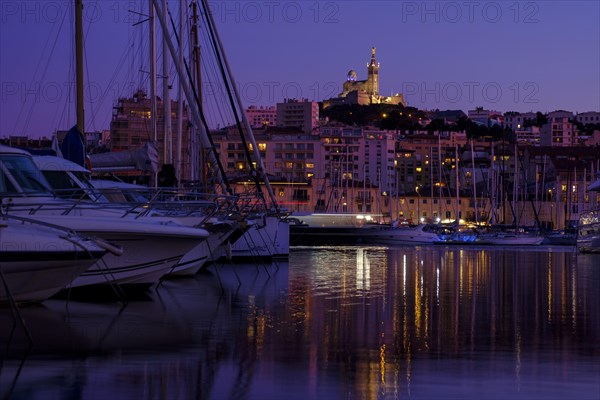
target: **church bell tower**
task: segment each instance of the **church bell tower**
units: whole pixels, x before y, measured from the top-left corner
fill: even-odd
[[[372,54],[371,59],[368,65],[367,91],[369,95],[374,96],[378,96],[379,84],[379,64],[376,60],[375,55],[376,48],[372,46]]]

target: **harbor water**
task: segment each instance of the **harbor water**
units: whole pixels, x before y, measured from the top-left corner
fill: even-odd
[[[477,399],[600,399],[600,255],[578,253],[573,247],[538,246],[529,248],[426,246],[385,247],[353,246],[345,247],[294,247],[285,263],[213,265],[207,271],[190,278],[164,281],[144,297],[126,303],[53,299],[36,306],[21,306],[17,315],[10,308],[0,308],[0,399],[27,399]]]

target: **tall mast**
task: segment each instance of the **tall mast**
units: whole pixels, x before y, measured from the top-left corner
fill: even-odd
[[[162,74],[163,96],[163,107],[164,111],[163,115],[164,123],[163,128],[164,126],[164,163],[172,164],[172,140],[171,117],[171,108],[169,90],[169,51],[166,39],[168,32],[167,30],[163,30],[163,35]],[[162,8],[163,12],[162,16],[165,26],[167,23],[167,11],[168,9],[167,0],[163,0],[163,4]]]
[[[190,107],[190,110],[195,123],[200,129],[200,138],[202,142],[202,146],[207,149],[212,149],[213,147],[207,132],[203,131],[203,119],[199,110],[198,107]],[[186,75],[181,65],[176,61],[174,64],[184,92],[189,105],[190,104],[196,104],[196,100],[191,90],[186,81]],[[167,10],[161,10],[158,0],[152,0],[156,11],[160,18],[159,19],[160,24],[163,31],[168,32],[168,27],[166,23],[166,18],[161,18]],[[164,35],[170,53],[173,59],[177,60],[177,52],[169,36],[168,35]],[[225,194],[229,188],[224,176],[217,175],[218,182],[220,185]],[[219,165],[219,161],[216,157],[214,151],[210,151],[208,155],[210,163],[214,165]]]
[[[458,150],[458,145],[455,145],[455,182],[456,180],[455,188],[456,194],[455,192],[456,200],[455,198],[456,204],[456,225],[458,226],[460,223],[460,206],[459,201],[460,203],[459,194],[460,185],[459,182],[459,173]]]
[[[471,137],[471,155],[472,169],[473,185],[474,201],[475,223],[478,224],[478,211],[477,203],[476,182],[476,177],[475,160],[474,151],[473,140]]]
[[[183,92],[180,79],[179,81],[178,92],[177,128],[176,149],[175,165],[177,182],[181,182],[182,162],[182,142],[183,120]],[[179,33],[180,37],[179,50],[179,63],[183,65],[184,61],[183,53],[184,49],[184,6],[185,0],[180,0],[180,8]]]
[[[202,0],[203,7],[207,15],[206,17],[208,22],[212,28],[216,41],[217,46],[220,50],[221,55],[227,74],[231,81],[232,90],[233,90],[239,111],[241,115],[242,123],[247,133],[250,142],[252,146],[257,166],[258,172],[262,177],[266,188],[272,203],[273,208],[277,211],[279,210],[274,193],[270,184],[259,148],[252,133],[252,129],[247,119],[237,87],[233,81],[233,75],[225,54],[222,43],[217,30],[212,13],[206,1]],[[251,171],[255,172],[252,167],[251,165]]]
[[[496,168],[495,165],[494,143],[492,140],[491,145],[491,211],[492,209],[491,215],[491,219],[490,224],[496,224],[497,192]]]
[[[150,119],[151,127],[151,137],[156,144],[158,140],[157,127],[157,116],[156,93],[156,44],[155,21],[155,15],[153,3],[149,1],[149,27],[150,63],[150,89],[151,111]]]
[[[76,64],[76,106],[77,128],[81,134],[85,137],[84,130],[85,126],[84,119],[84,98],[83,53],[83,29],[82,20],[83,0],[75,0],[75,42]]]
[[[191,84],[195,85],[198,102],[198,107],[202,107],[201,75],[200,52],[198,26],[198,13],[196,0],[192,0],[192,14],[191,39],[192,43],[191,50],[191,62],[193,66],[193,78]],[[195,131],[191,136],[192,160],[191,158],[192,172],[191,180],[195,181],[198,180],[200,175],[202,182],[207,182],[205,171],[205,161],[203,153],[204,150],[199,148],[197,141],[197,135],[199,133]],[[203,129],[200,125],[194,129]],[[200,174],[197,171],[200,170]]]

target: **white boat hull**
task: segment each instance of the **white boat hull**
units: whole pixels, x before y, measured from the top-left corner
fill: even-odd
[[[91,237],[99,237],[122,248],[123,254],[119,256],[110,253],[97,262],[72,282],[68,287],[76,287],[101,284],[126,284],[145,285],[149,286],[159,281],[161,277],[170,272],[175,265],[185,254],[205,240],[208,235],[205,229],[185,227],[177,225],[146,223],[137,219],[135,224],[125,218],[116,220],[112,218],[92,217],[76,217],[60,215],[35,215],[36,219],[66,227]]]
[[[485,238],[486,243],[494,245],[514,246],[525,245],[541,245],[545,238],[543,236],[533,235],[499,235]]]
[[[432,244],[440,240],[440,236],[438,233],[427,231],[424,225],[419,225],[414,227],[375,227],[366,229],[367,239],[369,243],[376,244],[386,244],[390,245],[397,244]]]
[[[580,252],[585,253],[600,253],[600,211],[591,211],[581,216],[579,222],[577,242],[577,247]]]
[[[266,216],[263,221],[258,221],[253,225],[238,239],[232,244],[228,258],[236,259],[255,258],[253,257],[284,259],[289,257],[290,229],[289,222],[281,219],[275,216]]]
[[[72,236],[67,240],[63,238],[67,236],[64,232],[57,231],[44,227],[12,222],[0,229],[0,271],[2,275],[0,282],[0,302],[8,302],[11,298],[20,302],[40,302],[50,297],[70,284],[101,258],[105,255],[106,251],[95,244],[91,241]],[[5,285],[8,289],[8,294]]]

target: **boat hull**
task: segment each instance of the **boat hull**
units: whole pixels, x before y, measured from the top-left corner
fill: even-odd
[[[167,274],[185,254],[198,245],[208,237],[208,232],[204,229],[152,222],[151,216],[146,223],[139,220],[132,221],[125,218],[120,219],[96,217],[76,217],[65,215],[35,215],[36,219],[46,222],[63,226],[90,237],[99,237],[123,249],[121,255],[109,253],[74,280],[68,287],[72,288],[91,285],[113,284],[126,285],[144,285],[149,286],[159,281],[161,277]]]
[[[598,210],[587,213],[581,216],[578,229],[577,246],[579,252],[586,253],[600,253],[600,211]]]
[[[79,276],[105,255],[106,251],[88,240],[76,237],[67,237],[64,233],[45,228],[20,224],[11,224],[0,229],[0,271],[2,275],[0,282],[0,304],[13,300],[20,302],[40,302],[50,297],[73,282]]]

